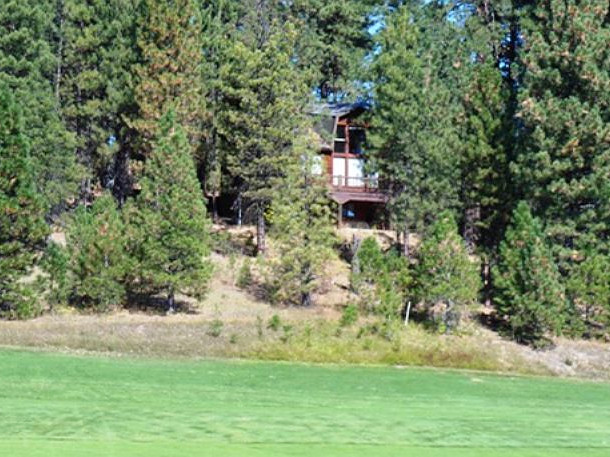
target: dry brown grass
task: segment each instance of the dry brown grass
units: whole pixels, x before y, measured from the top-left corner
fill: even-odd
[[[119,355],[164,357],[213,358],[237,357],[308,362],[418,365],[593,378],[610,380],[610,344],[560,340],[554,349],[541,352],[504,340],[495,333],[473,322],[466,323],[459,335],[439,335],[428,332],[417,325],[410,325],[407,329],[398,323],[387,335],[368,331],[375,319],[363,319],[347,329],[339,325],[342,307],[352,299],[349,290],[349,266],[338,259],[330,265],[328,279],[316,297],[318,305],[310,309],[274,307],[258,298],[257,290],[245,291],[235,287],[236,274],[244,257],[216,255],[212,258],[216,267],[209,293],[202,302],[188,301],[190,312],[165,316],[160,313],[118,311],[104,315],[83,315],[69,308],[59,309],[53,314],[29,321],[13,322],[0,321],[0,346],[79,352],[86,351]],[[269,328],[269,320],[275,315],[280,322],[276,329]],[[248,229],[242,229],[244,240],[249,236]]]

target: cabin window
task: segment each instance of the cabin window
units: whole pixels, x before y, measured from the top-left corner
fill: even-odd
[[[338,157],[333,157],[333,167],[332,171],[333,179],[333,185],[338,186],[346,186],[345,181],[346,159]]]
[[[338,153],[345,153],[347,148],[346,147],[347,140],[346,131],[347,129],[345,125],[337,125],[337,130],[335,139],[334,144],[334,151]]]
[[[363,148],[365,141],[365,132],[363,128],[359,127],[349,127],[349,153],[359,155],[363,153]]]
[[[347,186],[352,187],[364,187],[364,161],[361,159],[353,159],[349,158],[348,161],[348,179]]]

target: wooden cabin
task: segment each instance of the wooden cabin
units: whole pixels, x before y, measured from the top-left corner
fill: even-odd
[[[365,144],[366,136],[366,123],[361,119],[368,107],[367,103],[326,104],[315,107],[312,114],[318,116],[316,131],[321,139],[320,155],[322,168],[328,177],[331,197],[338,205],[338,224],[362,226],[384,225],[387,195],[382,188],[379,176],[375,173],[367,173]]]

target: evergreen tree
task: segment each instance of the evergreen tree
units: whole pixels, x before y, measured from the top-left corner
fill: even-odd
[[[49,241],[43,256],[40,261],[40,267],[45,274],[39,281],[39,286],[45,293],[50,310],[52,310],[54,305],[69,303],[69,275],[68,271],[70,258],[67,249],[61,245],[53,241]]]
[[[568,296],[577,314],[578,320],[575,324],[584,324],[584,329],[587,334],[601,333],[610,323],[610,278],[607,274],[610,270],[610,257],[593,252],[589,252],[584,259],[574,266],[566,285]]]
[[[361,243],[352,261],[352,273],[350,279],[352,288],[360,297],[361,305],[365,310],[382,316],[387,320],[397,319],[404,308],[408,292],[408,288],[411,284],[409,261],[394,248],[384,253],[374,237],[367,237]]]
[[[221,68],[231,48],[233,41],[237,39],[239,21],[243,14],[244,4],[233,2],[229,0],[204,0],[202,4],[202,37],[203,41],[202,78],[202,87],[205,100],[202,112],[202,129],[205,134],[201,148],[201,155],[198,161],[198,175],[205,193],[212,200],[213,221],[218,219],[216,200],[221,191],[231,192],[229,180],[223,178],[223,166],[226,166],[226,152],[223,148],[220,123],[221,123],[222,98],[224,81],[221,75]]]
[[[372,51],[373,41],[369,31],[375,19],[375,8],[382,5],[384,1],[374,0],[297,0],[290,3],[288,13],[302,24],[298,44],[297,54],[301,71],[307,71],[313,87],[321,98],[336,101],[353,94],[355,82],[362,79],[361,68],[367,54]]]
[[[147,163],[144,175],[141,181],[141,192],[126,210],[130,254],[136,261],[129,287],[148,293],[163,293],[167,298],[169,312],[174,310],[176,293],[189,293],[199,297],[207,289],[212,267],[207,258],[209,254],[209,223],[197,178],[189,142],[186,133],[178,123],[175,113],[170,110],[160,121],[159,134]]]
[[[400,7],[388,18],[386,28],[380,33],[379,50],[372,65],[375,102],[368,139],[374,166],[387,183],[390,193],[389,209],[392,223],[397,229],[405,232],[405,249],[408,245],[409,233],[413,230],[422,230],[441,210],[457,207],[459,174],[458,157],[458,139],[455,124],[456,105],[443,80],[438,77],[439,69],[435,67],[436,58],[421,36],[413,15],[407,7]]]
[[[45,207],[34,185],[35,177],[32,172],[32,164],[29,153],[29,146],[24,134],[24,125],[19,111],[8,87],[2,83],[0,87],[0,261],[0,317],[16,318],[29,317],[37,311],[29,289],[21,280],[30,272],[36,262],[39,250],[43,244],[48,231],[44,218]]]
[[[223,81],[222,96],[222,108],[219,113],[219,134],[222,138],[228,170],[240,196],[245,198],[256,215],[257,225],[257,247],[260,254],[266,251],[266,229],[265,212],[277,193],[274,182],[284,175],[284,170],[293,160],[292,149],[299,132],[303,132],[308,121],[305,114],[305,106],[308,99],[306,86],[296,69],[293,61],[296,33],[291,23],[281,26],[274,22],[270,35],[260,48],[248,46],[240,40],[234,43],[220,72]]]
[[[499,71],[490,64],[477,64],[469,69],[471,78],[463,94],[463,110],[460,135],[462,144],[460,158],[461,182],[461,198],[464,215],[464,236],[471,253],[477,248],[488,254],[494,252],[498,245],[507,222],[505,214],[510,213],[511,189],[508,146],[511,130],[507,127],[512,121],[506,111],[507,93]]]
[[[551,0],[537,3],[528,10],[522,23],[526,49],[523,59],[526,69],[520,101],[519,117],[523,127],[522,139],[523,147],[515,171],[527,199],[532,202],[532,210],[545,221],[546,230],[562,273],[568,273],[579,249],[591,249],[607,252],[610,229],[610,104],[608,96],[610,88],[610,60],[607,56],[607,45],[610,41],[610,6],[604,0],[568,1]]]
[[[59,42],[56,87],[63,119],[68,130],[74,134],[76,141],[76,158],[85,167],[86,174],[81,185],[81,195],[86,199],[97,186],[114,187],[117,195],[126,193],[120,186],[126,187],[125,177],[120,175],[126,165],[119,163],[129,147],[127,143],[128,130],[125,124],[125,117],[133,108],[133,94],[130,88],[130,70],[135,58],[135,43],[134,30],[135,11],[132,0],[59,0],[57,4],[57,17]]]
[[[66,238],[69,256],[68,275],[71,301],[80,307],[91,307],[102,312],[112,306],[121,305],[125,302],[126,294],[124,280],[131,265],[126,253],[125,229],[114,199],[111,195],[106,194],[96,200],[90,208],[81,205],[74,213],[69,224]]]
[[[285,176],[277,182],[278,194],[271,204],[272,225],[271,234],[278,257],[270,259],[271,286],[275,300],[307,306],[312,306],[312,294],[319,285],[329,261],[333,258],[333,246],[335,241],[334,226],[327,193],[327,185],[325,177],[315,175],[315,157],[317,153],[311,150],[311,146],[316,144],[316,140],[307,137],[300,139],[306,143],[295,147],[292,163],[285,169]]]
[[[53,92],[53,82],[56,76],[57,63],[54,46],[55,38],[54,32],[55,0],[7,0],[0,3],[0,81],[8,86],[19,102],[23,113],[23,121],[27,128],[23,133],[29,140],[32,162],[36,175],[36,184],[50,208],[56,210],[65,205],[66,200],[75,195],[80,177],[80,172],[74,160],[72,139],[62,124],[58,114],[57,102]]]
[[[565,292],[560,280],[559,272],[544,238],[542,227],[539,221],[532,216],[529,206],[524,202],[520,202],[513,214],[512,222],[506,232],[505,239],[500,246],[500,257],[498,265],[494,270],[494,283],[496,291],[494,298],[497,310],[501,318],[505,319],[513,336],[517,341],[536,344],[550,332],[560,331],[565,316],[566,304]]]
[[[203,105],[201,78],[202,52],[202,31],[200,10],[195,0],[141,0],[137,21],[137,43],[140,62],[134,67],[135,79],[135,97],[138,107],[138,114],[131,122],[131,126],[137,131],[141,145],[139,150],[145,159],[151,154],[159,126],[159,120],[170,108],[174,110],[177,123],[182,126],[189,142],[189,147],[192,154],[197,151],[202,134],[201,129],[201,116]]]
[[[422,244],[419,254],[419,262],[416,272],[416,286],[414,292],[417,301],[424,304],[432,318],[437,320],[437,324],[449,329],[457,325],[462,311],[467,306],[476,303],[481,284],[478,265],[469,256],[463,239],[459,236],[455,220],[451,212],[445,211],[439,215],[437,221],[430,227],[429,232]]]

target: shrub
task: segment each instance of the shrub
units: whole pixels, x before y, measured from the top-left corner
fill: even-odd
[[[222,333],[224,327],[224,323],[219,319],[215,319],[210,323],[209,328],[207,334],[215,338],[219,337]]]
[[[278,331],[280,328],[282,324],[280,317],[276,314],[275,314],[269,319],[267,327],[268,328],[274,331]]]
[[[246,258],[243,262],[239,270],[237,279],[236,283],[237,287],[242,289],[246,289],[252,285],[253,279],[251,270],[251,266],[250,259]]]
[[[355,304],[350,304],[344,308],[341,316],[340,325],[344,327],[350,326],[354,324],[358,321],[358,308]]]
[[[419,263],[416,270],[416,286],[414,292],[415,301],[424,305],[428,316],[440,331],[449,331],[457,327],[462,313],[465,307],[476,302],[481,285],[479,266],[470,259],[464,242],[458,234],[457,225],[451,213],[443,211],[432,226],[428,234],[423,241],[419,254]]]

